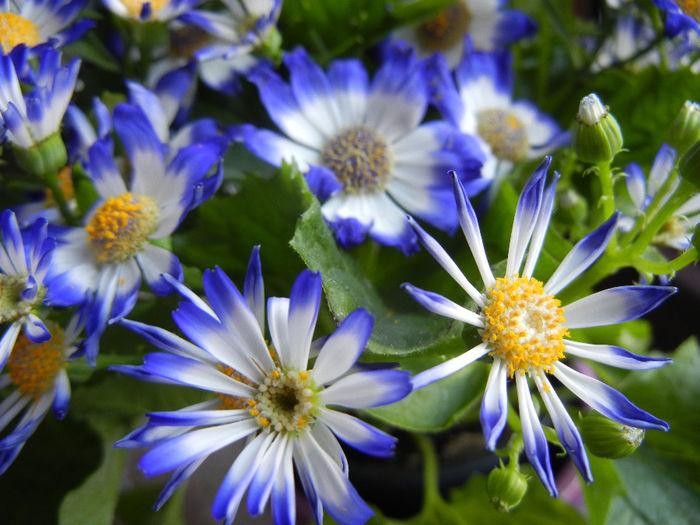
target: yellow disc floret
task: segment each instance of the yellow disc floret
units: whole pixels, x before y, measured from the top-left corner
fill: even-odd
[[[496,157],[516,162],[523,158],[527,153],[529,146],[526,130],[518,118],[509,112],[499,109],[488,109],[477,113],[477,129],[479,136],[489,144]]]
[[[46,392],[53,389],[56,377],[59,372],[67,363],[64,353],[65,349],[64,335],[60,327],[50,326],[52,336],[49,341],[39,344],[31,342],[24,334],[19,336],[7,362],[10,378],[21,394],[38,399]]]
[[[151,18],[155,18],[156,13],[169,3],[169,0],[121,0],[122,4],[126,7],[129,15],[134,18],[139,18],[144,5],[149,3],[152,11]]]
[[[16,46],[20,44],[24,44],[29,47],[33,47],[41,43],[41,39],[39,30],[33,22],[19,15],[12,13],[0,13],[0,46],[5,54],[9,53]]]
[[[421,45],[429,51],[443,51],[448,49],[462,40],[470,25],[471,19],[471,15],[464,3],[460,1],[449,7],[432,19],[418,26],[416,30],[416,36]]]
[[[295,433],[300,431],[315,421],[318,410],[318,392],[310,378],[310,371],[285,371],[277,368],[266,374],[264,381],[258,387],[258,393],[254,399],[248,400],[248,411],[256,420],[261,427],[278,432]]]
[[[692,17],[696,20],[700,21],[700,0],[677,0],[677,3],[684,13]]]
[[[139,251],[149,235],[154,231],[158,215],[158,209],[156,204],[149,196],[126,194],[110,198],[101,205],[93,215],[86,226],[87,239],[95,256],[100,262],[109,263],[120,262],[129,258]]]
[[[507,365],[510,377],[517,371],[524,373],[530,370],[551,372],[553,364],[564,356],[564,345],[563,338],[569,333],[563,325],[565,320],[560,301],[545,292],[542,283],[536,279],[516,276],[512,278],[498,278],[493,286],[487,290],[483,312],[484,324],[482,338],[491,350],[490,355],[503,359]]]

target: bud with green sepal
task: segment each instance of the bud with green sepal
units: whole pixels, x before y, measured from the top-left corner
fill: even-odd
[[[693,144],[700,139],[700,106],[697,102],[686,101],[671,125],[668,134],[668,138],[667,142],[675,148],[681,155]]]
[[[13,146],[13,152],[15,160],[20,167],[26,172],[45,180],[48,174],[56,174],[60,169],[66,165],[67,159],[66,149],[59,133],[55,132],[44,139],[28,148],[23,148],[19,146]]]
[[[606,458],[617,459],[629,456],[641,445],[645,434],[644,430],[615,422],[595,412],[591,412],[582,419],[580,427],[582,437],[589,451],[596,456]]]
[[[572,135],[572,139],[575,151],[580,160],[591,163],[610,162],[621,149],[623,144],[623,137],[618,123],[614,116],[610,113],[608,107],[603,105],[598,96],[593,93],[586,96],[581,100],[576,118],[577,122]]]
[[[515,467],[505,466],[501,462],[499,466],[493,469],[489,474],[487,481],[487,490],[491,501],[495,508],[502,512],[508,512],[517,506],[522,500],[527,490],[528,485],[527,476],[517,470],[517,464]]]

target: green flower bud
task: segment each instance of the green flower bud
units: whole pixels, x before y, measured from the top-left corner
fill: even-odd
[[[698,140],[684,153],[679,162],[679,171],[682,177],[699,187],[700,187],[700,140]]]
[[[282,36],[276,27],[272,26],[269,30],[263,41],[256,50],[257,53],[277,64],[281,61],[282,51]]]
[[[519,504],[527,491],[528,484],[526,476],[520,472],[512,468],[504,467],[502,464],[498,467],[493,469],[489,474],[487,481],[487,490],[491,501],[495,508],[502,512],[508,512]]]
[[[583,440],[590,452],[596,456],[605,458],[616,459],[628,456],[634,452],[642,443],[645,433],[643,429],[628,426],[613,421],[597,413],[591,412],[582,419],[580,427]]]
[[[31,174],[43,179],[49,176],[54,176],[60,169],[66,165],[67,159],[66,149],[59,133],[57,132],[50,135],[40,142],[28,149],[24,149],[14,146],[13,151],[14,157],[17,163],[22,169]]]
[[[667,142],[677,150],[681,155],[694,143],[700,139],[700,105],[691,101],[686,101],[671,125],[668,133]]]
[[[618,123],[613,115],[609,113],[608,107],[603,105],[596,94],[589,94],[581,100],[578,113],[576,117],[577,123],[572,134],[572,140],[577,156],[583,161],[591,163],[610,162],[621,149],[623,144],[623,137]]]

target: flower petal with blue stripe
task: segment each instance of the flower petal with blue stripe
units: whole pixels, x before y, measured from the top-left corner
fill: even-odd
[[[98,342],[109,321],[125,316],[132,308],[143,276],[156,294],[166,295],[175,290],[164,274],[182,281],[182,270],[178,258],[169,251],[150,242],[169,237],[190,210],[211,195],[217,184],[202,194],[197,188],[212,178],[208,174],[213,170],[217,181],[223,148],[216,140],[189,144],[168,157],[167,145],[161,141],[147,116],[140,107],[122,102],[114,108],[113,125],[125,149],[132,171],[128,188],[114,158],[111,140],[98,139],[89,149],[87,171],[100,197],[85,219],[83,228],[56,228],[57,245],[52,270],[61,275],[62,289],[82,295],[90,305],[85,346],[89,363],[94,365],[98,350]]]
[[[479,173],[485,156],[476,140],[461,133],[444,121],[420,124],[425,115],[429,101],[428,80],[424,65],[406,47],[392,47],[372,80],[358,60],[335,60],[325,73],[300,47],[286,54],[284,60],[290,75],[289,84],[268,67],[258,67],[248,77],[258,88],[261,100],[273,121],[285,135],[248,125],[231,128],[231,134],[244,142],[252,153],[279,167],[283,161],[295,162],[306,175],[310,187],[323,202],[322,213],[334,232],[340,245],[346,247],[360,243],[368,235],[376,241],[410,253],[418,247],[416,235],[406,222],[407,212],[447,231],[453,231],[458,223],[456,209],[450,194],[451,181],[447,174],[449,169],[455,169],[466,186],[474,191],[483,188]]]
[[[460,223],[484,282],[485,292],[477,292],[445,250],[414,221],[409,221],[421,241],[441,266],[472,296],[477,306],[470,310],[438,294],[425,291],[407,283],[402,287],[419,303],[432,312],[478,328],[482,342],[466,352],[412,377],[414,390],[449,376],[478,359],[490,355],[493,361],[481,407],[480,419],[487,447],[493,451],[506,424],[508,410],[507,383],[509,378],[516,382],[525,453],[551,496],[557,495],[546,438],[531,399],[530,379],[535,383],[561,443],[586,481],[593,481],[580,433],[546,377],[551,374],[580,399],[607,417],[622,424],[647,429],[668,430],[668,425],[634,405],[620,393],[596,379],[577,372],[562,361],[570,357],[582,358],[629,370],[646,370],[667,365],[671,359],[643,357],[616,346],[587,344],[568,339],[568,328],[582,328],[614,324],[639,318],[656,307],[677,291],[674,287],[660,286],[623,286],[599,291],[565,306],[554,296],[589,268],[603,253],[614,231],[618,218],[616,214],[575,245],[546,283],[539,282],[533,275],[552,213],[558,175],[546,184],[547,172],[551,159],[547,157],[526,184],[517,204],[505,276],[494,277],[488,265],[476,216],[459,180],[455,177],[454,192],[460,215]]]
[[[364,523],[372,514],[348,480],[347,462],[338,439],[365,453],[381,457],[391,456],[396,439],[355,417],[338,411],[335,407],[369,408],[398,401],[412,391],[408,372],[390,369],[355,371],[354,366],[370,336],[374,318],[361,308],[349,314],[334,333],[317,343],[312,342],[321,296],[321,275],[306,270],[297,277],[289,298],[272,297],[268,299],[269,338],[265,338],[263,285],[258,248],[251,254],[243,294],[219,269],[206,274],[205,292],[211,308],[189,291],[179,290],[185,300],[173,318],[194,343],[140,323],[122,321],[125,326],[145,335],[149,341],[168,353],[147,355],[139,375],[129,368],[125,373],[152,381],[163,380],[215,392],[216,399],[174,412],[151,413],[147,424],[117,443],[117,447],[152,446],[139,462],[146,475],[174,471],[158,502],[159,507],[178,485],[191,475],[207,456],[232,443],[246,441],[215,496],[212,511],[215,518],[232,524],[246,491],[248,513],[259,516],[270,501],[275,524],[295,523],[295,468],[320,523],[324,510],[341,524]],[[314,365],[308,365],[311,348],[320,345]]]

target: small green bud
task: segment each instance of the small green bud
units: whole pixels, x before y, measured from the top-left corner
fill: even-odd
[[[682,177],[694,184],[696,186],[700,187],[700,140],[698,140],[684,153],[679,162],[679,171]]]
[[[558,193],[557,198],[559,205],[559,215],[568,220],[566,222],[577,223],[585,221],[588,216],[588,203],[577,191],[572,188],[568,188]]]
[[[526,476],[515,469],[506,467],[501,464],[490,472],[487,481],[487,490],[491,501],[495,508],[502,512],[508,512],[519,504],[527,491],[528,484]]]
[[[641,444],[645,434],[644,430],[615,422],[597,413],[591,412],[582,419],[580,427],[583,440],[590,452],[596,456],[606,458],[615,459],[627,457],[635,451]]]
[[[17,147],[13,147],[13,154],[18,165],[25,171],[42,179],[44,179],[49,176],[54,176],[60,169],[66,165],[67,159],[66,149],[59,133],[55,132],[40,142],[27,149]]]
[[[276,64],[280,64],[282,53],[282,36],[275,26],[271,26],[262,42],[255,51]]]
[[[671,125],[668,133],[667,142],[677,150],[681,155],[694,143],[700,139],[700,105],[691,101],[686,101]]]
[[[623,144],[623,138],[619,125],[614,117],[609,111],[608,107],[603,105],[597,95],[593,93],[588,95],[581,100],[578,113],[576,117],[577,122],[572,134],[572,140],[577,156],[583,161],[591,163],[610,162],[621,149]]]

